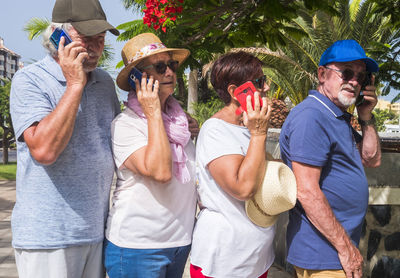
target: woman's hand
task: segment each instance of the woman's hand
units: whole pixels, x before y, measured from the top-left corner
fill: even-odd
[[[133,153],[125,160],[124,165],[133,172],[150,178],[157,182],[166,183],[170,181],[172,177],[172,160],[170,143],[166,133],[162,117],[160,100],[158,94],[159,86],[159,82],[152,77],[151,75],[147,83],[147,74],[143,72],[143,76],[139,87],[139,80],[135,80],[137,90],[136,92],[138,100],[147,119],[148,131],[148,141],[147,145],[137,150]]]
[[[158,93],[159,89],[159,84],[158,79],[154,81],[154,77],[150,76],[148,83],[147,80],[147,75],[144,71],[142,78],[140,86],[139,81],[135,79],[136,88],[140,88],[136,92],[138,100],[140,104],[144,114],[145,114],[146,118],[151,118],[157,115],[161,115],[161,105]],[[153,86],[154,83],[154,88]]]
[[[251,98],[250,94],[246,99],[247,107],[247,113],[243,111],[243,122],[245,126],[250,130],[251,135],[266,135],[268,130],[269,122],[271,115],[271,104],[267,97],[263,97],[262,100],[263,103],[261,107],[259,97],[259,93],[257,90],[254,94],[254,110],[252,107]]]

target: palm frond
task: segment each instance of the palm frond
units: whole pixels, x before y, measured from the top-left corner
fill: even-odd
[[[144,24],[142,19],[139,19],[121,24],[117,26],[117,29],[122,30],[124,31],[118,36],[117,41],[126,41],[137,35],[145,32],[149,32],[154,33],[153,29]]]
[[[23,30],[28,33],[28,36],[29,40],[32,40],[36,38],[42,34],[47,28],[50,24],[50,21],[47,19],[38,18],[34,17],[35,18],[30,19],[26,25],[24,26]]]

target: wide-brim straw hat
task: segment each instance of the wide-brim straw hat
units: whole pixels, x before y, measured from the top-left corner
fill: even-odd
[[[118,87],[128,92],[131,88],[128,81],[128,77],[133,67],[140,63],[144,59],[148,57],[159,53],[168,52],[172,55],[172,59],[178,61],[180,66],[190,54],[190,51],[186,49],[170,48],[166,47],[157,36],[151,33],[144,33],[130,39],[124,46],[121,52],[121,55],[125,66],[118,75],[116,80]]]
[[[293,208],[296,202],[297,191],[296,180],[294,175],[290,168],[281,162],[273,161],[267,161],[266,172],[262,183],[254,196],[245,202],[246,213],[250,220],[255,224],[262,227],[268,227],[273,225],[278,218],[279,214],[292,208]]]

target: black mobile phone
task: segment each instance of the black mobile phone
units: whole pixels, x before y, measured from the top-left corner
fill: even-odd
[[[56,28],[53,32],[51,36],[50,35],[50,40],[54,47],[58,50],[59,43],[62,36],[66,37],[65,38],[64,46],[65,46],[72,42],[72,40],[64,29],[60,28]]]
[[[364,101],[364,96],[363,91],[365,90],[366,86],[371,85],[372,73],[370,72],[368,72],[366,77],[361,87],[360,93],[356,100],[355,105],[357,106],[361,105]]]
[[[135,90],[136,90],[136,87],[135,80],[138,80],[139,82],[140,83],[142,79],[142,72],[135,67],[133,67],[128,77],[128,81],[131,87]],[[147,83],[149,80],[149,78],[147,78]],[[154,85],[153,86],[154,88]]]
[[[365,90],[366,86],[371,85],[372,75],[372,73],[371,72],[367,72],[366,78],[365,79],[361,87],[361,91]]]
[[[360,91],[360,93],[357,98],[355,104],[357,106],[361,105],[364,101],[364,96],[362,91]]]

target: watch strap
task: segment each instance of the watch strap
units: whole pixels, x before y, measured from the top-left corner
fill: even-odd
[[[373,113],[370,119],[366,121],[362,120],[359,118],[358,117],[358,121],[360,125],[360,126],[364,126],[375,125],[376,121],[374,116]]]

